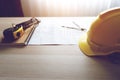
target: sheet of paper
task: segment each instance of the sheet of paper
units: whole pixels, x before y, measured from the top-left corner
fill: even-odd
[[[83,31],[72,29],[64,28],[60,26],[66,26],[78,28],[74,23],[73,25],[73,22],[77,23],[79,26],[88,30],[90,26],[90,25],[94,19],[95,18],[82,18],[76,17],[60,18],[53,17],[51,18],[52,17],[48,18],[47,17],[45,18],[39,18],[41,19],[41,23],[39,25],[36,29],[29,43],[29,45],[34,45],[49,44],[78,44],[78,42],[81,36],[87,32],[88,31]]]

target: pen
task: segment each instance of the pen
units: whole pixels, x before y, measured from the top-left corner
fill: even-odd
[[[78,28],[67,26],[60,26],[62,27],[70,29],[73,29],[81,31],[86,31],[86,29],[85,28],[81,28],[78,24],[73,21],[71,22],[78,27]]]
[[[80,30],[82,29],[72,27],[64,26],[60,26],[62,27],[70,29]]]

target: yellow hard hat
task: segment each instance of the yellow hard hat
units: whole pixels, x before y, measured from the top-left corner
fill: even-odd
[[[82,52],[87,55],[89,56],[102,55],[108,55],[113,53],[114,52],[120,52],[120,8],[114,8],[107,10],[108,11],[103,12],[99,15],[97,16],[96,20],[92,23],[88,32],[82,37],[81,38],[79,42],[79,46]]]

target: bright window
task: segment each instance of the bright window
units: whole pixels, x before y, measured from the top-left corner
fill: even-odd
[[[105,10],[111,7],[112,5],[113,7],[117,4],[118,6],[120,3],[120,1],[118,0],[21,0],[22,6],[24,13],[25,16],[97,16],[100,12]]]

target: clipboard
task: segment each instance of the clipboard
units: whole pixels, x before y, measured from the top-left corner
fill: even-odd
[[[4,41],[4,39],[3,34],[1,34],[0,35],[0,46],[27,46],[31,37],[34,32],[34,31],[38,25],[39,24],[34,24],[32,25],[24,31],[24,34],[18,39],[12,42],[8,42]],[[1,33],[4,32],[2,31],[4,30],[0,30]],[[6,27],[5,26],[5,28],[6,28]]]

